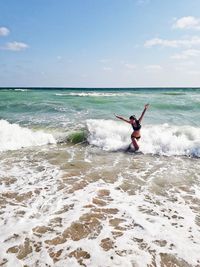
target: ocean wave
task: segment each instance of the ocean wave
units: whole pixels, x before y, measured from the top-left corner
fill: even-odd
[[[51,134],[45,133],[42,131],[34,131],[30,129],[19,126],[21,125],[16,124],[12,124],[5,120],[0,120],[0,152],[6,151],[9,150],[15,150],[20,149],[25,147],[38,146],[49,144],[55,144],[56,142],[54,138]]]
[[[14,91],[27,92],[29,90],[27,89],[23,89],[17,88],[19,89],[14,89]]]
[[[71,133],[68,135],[66,140],[68,140],[66,141],[72,144],[76,144],[85,143],[87,140],[87,132],[83,130],[81,131],[75,131]]]
[[[170,156],[176,155],[181,156],[185,156],[200,157],[200,128],[189,126],[177,126],[166,124],[160,125],[147,125],[143,126],[142,131],[142,137],[140,141],[139,140],[140,151],[146,154],[152,154]],[[89,132],[87,140],[88,140],[89,144],[94,145],[104,150],[109,151],[115,151],[126,150],[131,142],[130,136],[132,132],[131,127],[127,124],[121,122],[109,120],[87,120],[87,127]]]
[[[125,92],[123,93],[107,92],[106,93],[102,92],[73,92],[69,93],[57,93],[54,95],[59,96],[70,96],[87,97],[106,97],[123,96],[130,96],[134,94],[132,93]]]
[[[174,96],[178,95],[176,96],[182,95],[186,95],[186,93],[182,92],[164,92],[161,94],[167,95],[171,95],[173,96],[176,95]]]

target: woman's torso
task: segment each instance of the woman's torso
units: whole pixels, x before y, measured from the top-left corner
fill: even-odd
[[[141,125],[137,119],[134,124],[133,122],[132,124],[131,124],[133,129],[133,133],[132,136],[136,137],[140,137],[140,133]]]

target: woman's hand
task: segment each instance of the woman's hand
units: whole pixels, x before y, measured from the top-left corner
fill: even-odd
[[[145,108],[146,110],[149,106],[149,104],[145,104]]]
[[[116,118],[120,118],[120,116],[119,116],[114,113],[114,115]]]

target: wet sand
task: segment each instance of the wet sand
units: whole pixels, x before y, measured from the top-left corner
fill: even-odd
[[[109,266],[121,266],[125,267],[134,266],[181,266],[200,266],[200,171],[197,158],[167,157],[116,152],[116,153],[102,151],[96,148],[84,145],[80,146],[61,145],[56,147],[43,147],[40,151],[28,149],[1,154],[1,171],[0,186],[1,190],[0,203],[0,240],[1,244],[0,259],[0,266],[67,266],[71,267],[82,266],[104,267]]]

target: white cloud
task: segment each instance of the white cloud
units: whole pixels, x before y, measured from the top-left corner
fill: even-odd
[[[81,74],[81,78],[87,78],[89,76],[86,74]]]
[[[136,69],[136,65],[128,63],[125,63],[124,65],[127,69],[131,70]]]
[[[154,39],[147,40],[144,45],[144,46],[148,47],[157,46],[175,47],[179,46],[178,45],[178,40],[169,40],[158,38],[152,38]]]
[[[99,62],[104,64],[110,62],[112,60],[108,59],[100,59]]]
[[[161,71],[162,69],[163,68],[159,65],[147,65],[146,67],[145,65],[145,70],[155,72]]]
[[[2,48],[5,50],[16,51],[19,51],[27,49],[29,46],[27,44],[20,42],[16,42],[16,41],[14,42],[10,42],[5,45],[6,46]]]
[[[103,70],[108,72],[112,71],[112,68],[110,67],[103,67]]]
[[[200,37],[198,36],[194,36],[187,39],[175,40],[170,40],[158,38],[154,38],[146,41],[144,45],[146,47],[158,46],[169,47],[177,48],[178,47],[190,47],[200,45]]]
[[[0,27],[0,36],[5,36],[9,35],[10,31],[8,28],[4,27]]]
[[[200,76],[200,71],[198,70],[190,70],[188,73],[191,75],[195,75]]]
[[[177,19],[173,25],[173,28],[180,29],[189,29],[200,30],[200,19],[198,18],[196,18],[192,16],[186,16],[188,17],[183,17],[179,19]]]
[[[190,68],[195,66],[195,62],[191,61],[179,61],[174,67],[175,70],[178,71],[187,71],[187,73]]]
[[[192,57],[196,57],[200,56],[200,50],[194,49],[187,49],[189,50],[185,50],[180,53],[174,55],[170,58],[177,59],[184,59],[182,60],[187,59]]]

